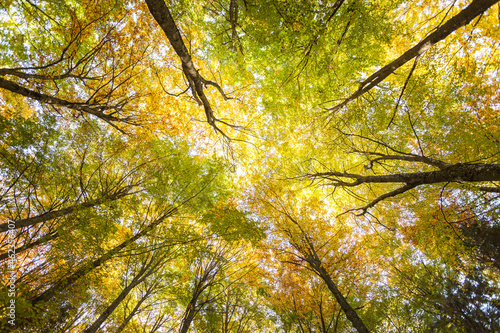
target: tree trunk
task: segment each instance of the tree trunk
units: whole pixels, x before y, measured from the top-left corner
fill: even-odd
[[[193,83],[192,89],[194,90],[193,93],[201,99],[208,117],[212,111],[210,105],[203,91],[202,82],[200,76],[193,63],[192,58],[183,41],[180,33],[172,17],[168,8],[163,0],[145,0],[148,8],[156,21],[164,32],[181,61],[183,70],[189,81]]]
[[[181,327],[178,333],[187,333],[190,326],[197,312],[197,307],[196,309],[198,299],[202,292],[206,289],[207,285],[204,286],[203,284],[205,281],[201,279],[196,285],[191,299],[187,306],[182,322]]]
[[[139,272],[134,278],[131,282],[120,294],[108,307],[91,326],[86,329],[83,333],[95,333],[100,327],[104,322],[114,311],[121,303],[131,291],[145,279],[154,272],[156,268],[159,264],[159,262],[153,264],[151,259],[150,263],[145,264]]]
[[[119,333],[123,331],[123,330],[134,316],[139,309],[143,302],[149,297],[149,293],[145,293],[143,297],[138,301],[133,309],[116,331],[116,333]]]
[[[123,190],[116,193],[112,195],[104,196],[103,198],[93,201],[85,202],[73,205],[59,210],[47,212],[36,216],[18,220],[14,221],[14,229],[18,229],[23,227],[32,226],[36,224],[44,222],[63,216],[70,214],[77,210],[99,206],[105,202],[117,200],[129,194],[129,188],[123,188]],[[0,224],[0,232],[5,232],[9,230],[9,223]]]
[[[40,302],[47,301],[54,297],[56,293],[65,289],[96,268],[97,268],[109,260],[123,249],[148,233],[164,220],[174,214],[177,208],[173,208],[150,224],[140,232],[134,236],[126,240],[97,259],[80,267],[79,269],[70,275],[62,279],[38,296],[33,298],[31,301],[32,305],[34,306]]]
[[[187,333],[196,313],[196,308],[195,310],[196,305],[196,301],[195,299],[193,304],[193,301],[190,301],[187,308],[187,312],[182,321],[182,324],[179,333]]]
[[[203,78],[195,67],[191,56],[182,39],[182,37],[174,21],[168,8],[163,0],[145,0],[149,10],[155,20],[164,32],[172,46],[182,62],[182,68],[185,75],[188,80],[194,99],[201,105],[203,105],[208,123],[219,133],[225,136],[224,132],[217,126],[216,122],[220,121],[215,116],[213,110],[207,97],[204,92],[204,86],[211,85],[217,88],[217,89],[225,99],[228,99],[220,86],[216,83]],[[226,125],[230,125],[224,122]]]
[[[187,333],[188,330],[195,316],[198,311],[197,304],[199,297],[207,287],[209,287],[214,279],[217,272],[217,266],[212,261],[198,277],[198,281],[195,285],[192,297],[187,307],[184,315],[179,333]],[[199,306],[202,307],[204,303]],[[212,274],[215,270],[215,274]]]
[[[311,267],[315,270],[324,281],[332,294],[335,298],[348,319],[359,333],[369,333],[369,331],[366,327],[361,319],[356,312],[350,305],[342,294],[337,287],[326,270],[321,266],[321,262],[317,259],[315,260],[309,260],[308,262]]]

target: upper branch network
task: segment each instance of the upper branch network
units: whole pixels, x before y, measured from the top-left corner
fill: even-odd
[[[487,186],[483,183],[500,181],[500,164],[494,163],[450,163],[420,154],[405,152],[396,149],[385,143],[359,135],[352,134],[350,135],[380,145],[384,148],[384,152],[351,147],[352,153],[363,155],[367,162],[364,168],[373,172],[375,166],[382,166],[386,170],[396,170],[393,165],[388,165],[387,162],[395,162],[407,167],[407,163],[413,163],[431,170],[416,172],[398,172],[379,174],[365,174],[334,170],[318,170],[302,173],[298,178],[321,182],[328,186],[345,189],[374,184],[401,184],[396,189],[388,191],[377,197],[364,206],[349,211],[360,211],[359,215],[364,215],[368,210],[383,200],[399,195],[419,186],[443,183],[482,183],[477,189],[478,191],[500,193],[500,187],[495,183],[491,186]]]
[[[192,58],[183,41],[180,33],[172,17],[168,8],[163,0],[146,0],[147,5],[151,13],[164,32],[175,51],[181,60],[183,72],[189,83],[189,87],[194,98],[199,105],[203,105],[207,121],[214,129],[218,133],[227,139],[229,138],[219,127],[216,123],[220,123],[235,128],[237,127],[215,117],[212,107],[205,93],[205,88],[209,85],[214,87],[218,90],[225,100],[229,99],[220,86],[215,82],[203,78],[195,67]]]
[[[436,29],[424,39],[408,50],[395,60],[381,68],[360,83],[359,87],[355,92],[338,104],[326,110],[332,114],[344,107],[350,102],[360,97],[375,87],[402,66],[412,59],[417,59],[435,44],[444,39],[458,29],[470,23],[476,17],[483,14],[487,10],[499,1],[497,0],[474,0],[463,10],[444,24]],[[413,72],[416,62],[410,73]]]

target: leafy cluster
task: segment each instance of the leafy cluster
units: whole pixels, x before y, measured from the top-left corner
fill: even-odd
[[[205,0],[200,2],[155,0],[76,1],[12,0],[0,3],[0,191],[0,330],[18,332],[192,332],[500,332],[500,223],[500,142],[499,113],[500,29],[497,0],[426,1],[422,0]]]

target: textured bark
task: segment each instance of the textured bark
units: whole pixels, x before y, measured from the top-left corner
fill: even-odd
[[[412,59],[423,54],[432,46],[445,38],[458,29],[468,24],[476,17],[482,14],[500,0],[474,0],[463,10],[440,27],[436,28],[434,32],[421,41],[398,58],[392,62],[378,70],[362,82],[358,90],[339,104],[328,110],[331,111],[336,111],[367,92],[380,83],[397,69]]]
[[[459,163],[448,166],[436,171],[382,175],[368,176],[334,171],[328,172],[304,175],[311,179],[322,178],[330,181],[332,186],[345,186],[352,187],[367,183],[403,183],[415,186],[429,184],[452,182],[472,182],[495,181],[500,181],[500,164],[465,164]],[[349,178],[354,181],[345,181],[340,178]]]
[[[418,186],[441,183],[460,182],[477,182],[500,181],[500,164],[465,164],[459,163],[451,165],[443,162],[437,163],[422,160],[421,161],[431,165],[440,166],[440,170],[427,172],[405,173],[367,176],[335,171],[310,174],[306,174],[302,176],[313,180],[322,179],[329,185],[336,187],[355,187],[363,184],[384,183],[399,183],[404,185],[396,189],[383,194],[373,200],[363,207],[350,210],[346,212],[361,211],[358,215],[362,215],[381,201],[398,195],[406,192]],[[478,189],[488,192],[499,192],[496,188],[490,187],[478,187]],[[392,159],[390,155],[379,159],[382,160]],[[404,158],[394,158],[402,160],[413,160]],[[370,164],[369,169],[373,166],[374,159]],[[420,161],[417,158],[413,161]]]
[[[97,259],[84,265],[70,275],[61,279],[58,282],[38,296],[34,297],[31,301],[32,305],[34,306],[39,303],[44,301],[48,301],[54,297],[59,292],[67,288],[92,271],[108,261],[122,250],[147,234],[163,221],[167,218],[171,216],[176,212],[176,208],[172,209],[150,224],[140,232],[113,248]]]
[[[197,311],[196,308],[196,303],[197,299],[193,299],[188,305],[188,309],[186,313],[184,319],[183,317],[181,328],[180,327],[179,333],[187,333]]]

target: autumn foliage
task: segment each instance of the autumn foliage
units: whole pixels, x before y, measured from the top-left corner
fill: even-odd
[[[500,332],[500,222],[500,132],[499,128],[500,6],[496,0],[427,1],[423,0],[343,0],[311,1],[225,0],[183,1],[155,0],[73,1],[11,0],[0,3],[0,293],[0,332],[323,332]]]

